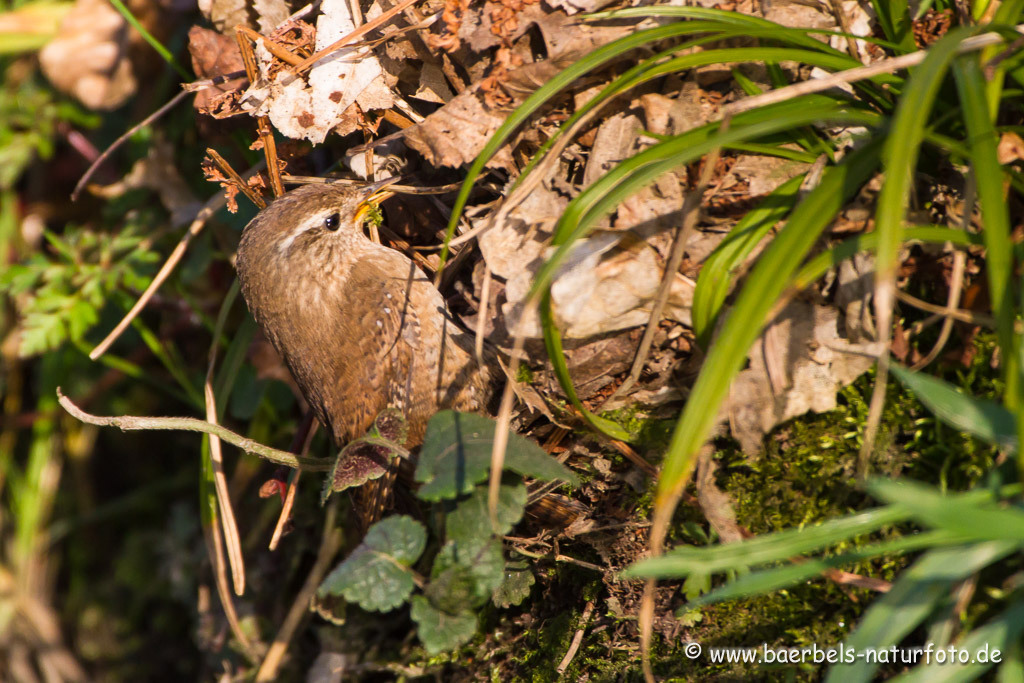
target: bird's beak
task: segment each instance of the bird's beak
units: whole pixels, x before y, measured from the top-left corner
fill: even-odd
[[[367,213],[373,208],[377,207],[381,202],[395,194],[386,188],[402,180],[400,175],[379,181],[370,184],[361,189],[365,197],[360,203],[356,211],[355,218],[355,222],[357,226],[361,224]]]

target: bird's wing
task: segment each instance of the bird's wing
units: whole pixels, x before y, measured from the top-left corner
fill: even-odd
[[[345,333],[351,338],[342,340],[352,352],[344,354],[347,362],[337,377],[336,396],[345,397],[343,409],[334,413],[343,419],[349,439],[362,436],[382,410],[391,407],[406,411],[405,398],[411,394],[413,359],[419,345],[420,320],[410,298],[414,283],[425,277],[409,260],[394,251],[398,259],[375,255],[361,259],[352,270],[346,282],[346,300],[343,304],[351,315]]]

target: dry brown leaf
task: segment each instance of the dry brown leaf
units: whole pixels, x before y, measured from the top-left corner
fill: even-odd
[[[747,453],[754,454],[760,451],[763,436],[781,422],[808,412],[825,412],[836,408],[836,393],[874,365],[874,359],[861,353],[876,351],[874,345],[856,346],[840,335],[838,329],[838,312],[834,307],[794,300],[765,330],[748,354],[749,366],[736,377],[720,414],[728,422],[733,435]]]
[[[758,197],[769,194],[782,184],[796,176],[807,172],[810,168],[810,164],[774,157],[758,155],[745,155],[739,155],[735,163],[729,170],[729,174],[739,180],[746,180],[748,184],[747,189],[747,194],[752,197]]]
[[[1020,136],[1013,132],[1006,132],[1001,135],[997,150],[999,164],[1008,164],[1019,160],[1024,159],[1024,140]]]
[[[615,0],[546,0],[549,5],[554,8],[563,10],[568,15],[572,15],[581,12],[593,12],[601,9],[613,3]]]
[[[268,34],[287,20],[291,13],[291,8],[287,0],[252,0],[252,6],[256,14],[256,20],[261,33]]]
[[[231,37],[210,29],[193,26],[188,35],[188,47],[194,71],[199,78],[212,78],[230,73],[242,71],[244,67],[237,41]],[[193,107],[202,112],[216,117],[242,113],[236,107],[232,107],[232,96],[244,81],[244,77],[210,87],[196,93]]]
[[[164,137],[157,136],[149,147],[146,157],[137,161],[127,175],[118,182],[103,187],[89,187],[92,193],[107,199],[115,198],[132,189],[145,188],[157,192],[163,205],[172,215],[172,225],[179,226],[186,224],[195,216],[200,204],[188,185],[179,173],[172,146]]]
[[[215,29],[223,33],[233,31],[236,26],[242,26],[253,28],[253,24],[247,0],[198,0],[198,7],[200,11],[213,25]]]
[[[390,108],[394,103],[394,98],[384,79],[385,75],[378,59],[366,49],[343,48],[317,62],[306,76],[295,76],[287,70],[278,70],[274,56],[258,41],[255,50],[261,77],[246,91],[241,104],[254,115],[266,115],[283,135],[296,139],[306,139],[316,144],[322,142],[330,131],[344,123],[341,134],[357,128],[358,118],[352,116],[351,106],[357,104],[365,111]],[[324,49],[356,28],[356,24],[346,0],[325,0],[321,5],[322,12],[317,22],[316,50]]]
[[[136,91],[138,84],[129,59],[130,36],[134,34],[120,14],[105,0],[78,0],[62,22],[57,36],[41,50],[39,57],[41,66],[48,79],[59,89],[72,95],[90,109],[111,110],[123,105]]]

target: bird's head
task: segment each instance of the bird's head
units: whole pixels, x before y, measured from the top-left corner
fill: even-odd
[[[269,286],[270,282],[328,273],[352,259],[358,259],[362,248],[370,243],[362,231],[365,218],[382,201],[393,194],[388,189],[398,178],[389,179],[360,187],[337,184],[313,184],[304,186],[287,193],[262,210],[245,228],[238,248],[237,267],[244,291],[253,291],[258,285]]]

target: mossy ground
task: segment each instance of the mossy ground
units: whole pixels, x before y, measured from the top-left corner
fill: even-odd
[[[730,438],[716,441],[719,487],[730,496],[740,525],[755,535],[814,524],[876,506],[855,477],[874,376],[871,371],[840,392],[837,409],[823,414],[806,414],[781,425],[766,437],[762,454],[747,457]],[[665,680],[740,681],[819,680],[823,669],[812,665],[751,667],[743,664],[711,664],[706,656],[690,661],[681,648],[692,640],[708,647],[828,647],[840,644],[878,593],[819,578],[789,589],[717,604],[684,614],[681,634],[671,643],[657,637],[651,654],[656,675]],[[960,491],[977,484],[995,465],[997,452],[991,447],[945,426],[897,383],[890,383],[881,429],[870,468],[872,476],[905,477]],[[558,681],[556,669],[569,647],[587,600],[595,600],[595,613],[606,608],[608,592],[598,577],[572,566],[556,565],[516,616],[495,616],[498,630],[518,622],[516,641],[503,665],[489,669],[495,680]],[[583,642],[561,680],[641,680],[635,624],[627,614],[609,628],[585,629]],[[969,366],[946,364],[939,374],[975,396],[994,399],[1000,388],[992,358],[995,341],[984,335],[972,341],[975,352]],[[644,453],[664,452],[674,422],[645,418],[637,408],[604,414],[637,435]],[[683,506],[677,514],[671,537],[678,543],[718,542],[698,512]],[[882,556],[844,567],[846,571],[892,581],[914,558],[905,556]],[[890,528],[830,550],[830,554],[915,530],[911,528]],[[650,491],[637,494],[635,515],[649,509]],[[685,604],[684,594],[696,588],[676,583],[675,604]]]

